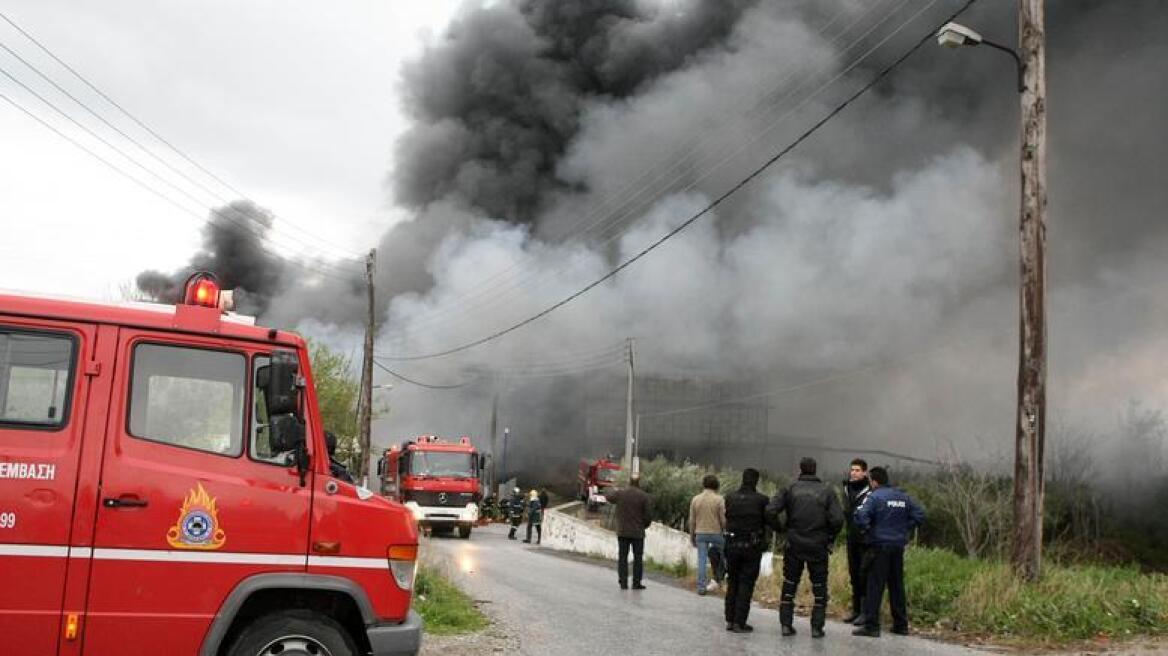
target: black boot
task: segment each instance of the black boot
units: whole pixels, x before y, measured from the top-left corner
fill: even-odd
[[[811,632],[811,638],[821,638],[825,637],[825,633],[823,627],[812,627]]]
[[[796,630],[790,625],[782,625],[781,630],[782,636],[787,637],[796,635]]]
[[[869,637],[876,638],[880,637],[880,629],[870,629],[866,627],[860,627],[852,631],[852,636]]]

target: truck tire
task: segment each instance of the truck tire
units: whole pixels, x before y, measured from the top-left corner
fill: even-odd
[[[307,610],[288,610],[272,613],[258,618],[245,628],[227,651],[227,656],[350,656],[357,656],[358,651],[353,639],[338,622],[322,614]]]
[[[458,527],[459,534],[460,539],[469,539],[472,531],[472,526],[468,525],[463,525]]]

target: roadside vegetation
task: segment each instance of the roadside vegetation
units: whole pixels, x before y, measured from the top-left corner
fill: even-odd
[[[926,506],[928,522],[906,554],[906,585],[911,622],[918,631],[943,637],[988,640],[1024,648],[1067,646],[1072,643],[1102,643],[1168,635],[1168,577],[1163,570],[1166,557],[1158,526],[1147,526],[1139,536],[1127,514],[1118,513],[1090,483],[1091,464],[1082,453],[1063,453],[1049,467],[1045,530],[1048,537],[1044,574],[1038,584],[1026,585],[1007,562],[1012,488],[1008,477],[953,463],[932,469],[902,472],[894,484],[905,488]],[[709,472],[720,476],[723,494],[738,487],[740,470],[715,470],[691,463],[677,464],[658,458],[642,466],[642,487],[654,497],[654,519],[683,530],[690,497],[701,489],[701,477]],[[846,556],[842,533],[830,565],[831,615],[843,616],[851,609]],[[759,580],[755,601],[777,608],[782,567],[780,556],[775,559],[773,575]],[[692,588],[697,574],[683,567],[653,563],[649,569],[673,575]],[[811,609],[810,582],[804,579],[797,604],[805,611]],[[765,477],[759,491],[771,495],[786,479]],[[781,535],[775,551],[781,555]]]
[[[415,583],[413,608],[423,617],[425,633],[436,635],[451,635],[473,633],[488,627],[489,620],[476,606],[473,600],[458,588],[434,566],[420,565]]]

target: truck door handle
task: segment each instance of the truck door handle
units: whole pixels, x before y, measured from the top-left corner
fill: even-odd
[[[107,498],[103,499],[103,505],[108,508],[129,507],[145,507],[149,504],[147,500],[125,495],[117,498]]]

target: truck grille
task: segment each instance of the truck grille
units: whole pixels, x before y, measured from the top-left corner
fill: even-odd
[[[474,500],[472,493],[425,491],[408,491],[405,496],[405,500],[416,502],[419,506],[428,507],[464,507]]]

